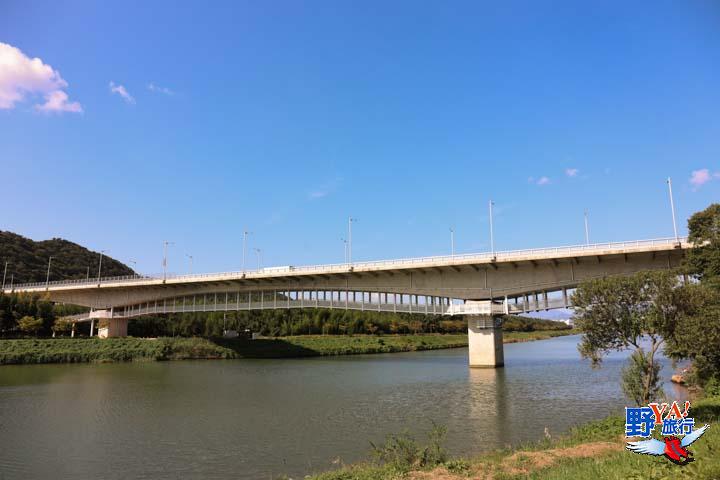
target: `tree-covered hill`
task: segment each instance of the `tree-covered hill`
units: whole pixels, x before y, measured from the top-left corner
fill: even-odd
[[[96,277],[98,273],[99,252],[93,252],[75,243],[59,238],[41,241],[35,241],[8,231],[0,231],[0,280],[6,263],[8,262],[6,285],[10,283],[11,275],[14,275],[14,283],[38,282],[45,281],[46,277],[49,257],[53,256],[50,273],[50,280],[81,279],[86,277],[88,266],[90,270],[90,277]],[[103,256],[102,263],[102,277],[113,276],[130,275],[134,273],[132,269],[122,263],[107,256]]]

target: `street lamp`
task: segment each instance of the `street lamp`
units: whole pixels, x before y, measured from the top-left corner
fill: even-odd
[[[588,217],[588,213],[587,209],[585,210],[584,211],[584,221],[585,233],[586,245],[590,244],[589,240],[589,236]]]
[[[491,252],[494,258],[495,256],[494,238],[493,225],[493,207],[494,203],[491,199],[489,202],[489,207],[490,229],[490,234]]]
[[[170,245],[174,245],[174,242],[171,242],[167,240],[163,242],[163,264],[162,262],[163,270],[163,280],[165,281],[167,277],[167,247]]]
[[[46,280],[46,289],[48,289],[49,284],[50,270],[51,266],[51,262],[53,258],[53,256],[50,256],[49,258],[47,271]]]
[[[136,272],[136,269],[137,261],[132,259],[129,259],[128,262],[129,263],[133,265],[133,269],[132,267],[133,272]]]
[[[2,283],[2,289],[4,290],[6,278],[7,270],[9,262],[7,260],[5,263],[3,276]]]
[[[673,195],[671,178],[668,176],[667,182],[669,194],[671,210],[673,226],[675,241],[679,242],[678,232],[677,229],[675,211]]]
[[[106,250],[101,250],[100,253],[99,263],[97,280],[98,284],[99,285],[101,281],[101,271],[103,255],[109,251]]]
[[[453,228],[450,228],[449,231],[450,231],[451,247],[451,257],[453,257],[454,259],[455,253],[455,248],[454,237],[454,233],[455,233]]]
[[[348,264],[348,242],[346,239],[342,238],[340,239],[344,244],[344,263]]]
[[[189,274],[192,274],[193,270],[193,256],[188,254],[186,254],[186,258],[187,256],[189,260]]]
[[[254,250],[257,256],[257,270],[259,271],[261,267],[261,249],[257,248],[252,249]]]
[[[242,271],[244,274],[246,270],[245,265],[246,267],[246,254],[247,236],[253,234],[253,232],[247,231],[243,231],[243,241],[242,262]]]
[[[357,221],[357,219],[350,217],[348,217],[348,253],[347,258],[348,256],[347,262],[350,266],[352,263],[352,223]]]

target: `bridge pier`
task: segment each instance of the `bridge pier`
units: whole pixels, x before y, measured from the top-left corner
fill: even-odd
[[[98,330],[98,337],[100,338],[127,337],[128,322],[128,318],[110,318],[106,320],[107,324],[103,326],[99,325]]]
[[[492,368],[502,367],[504,363],[502,324],[502,314],[509,314],[507,297],[502,304],[491,301],[477,301],[469,300],[460,306],[451,304],[447,314],[465,316],[468,322],[469,367]]]

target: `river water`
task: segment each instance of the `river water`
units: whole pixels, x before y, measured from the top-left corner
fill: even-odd
[[[284,473],[296,478],[369,457],[369,441],[382,441],[385,435],[406,429],[422,438],[433,420],[448,427],[447,448],[454,455],[474,455],[488,449],[542,439],[546,426],[552,435],[567,431],[572,425],[601,417],[626,405],[619,388],[618,375],[626,354],[612,354],[597,371],[579,358],[576,347],[579,336],[505,345],[505,369],[468,369],[466,349],[377,355],[275,360],[193,361],[131,364],[0,366],[0,479],[146,478],[151,479],[273,479]],[[667,381],[665,388],[671,398],[684,395]],[[668,380],[672,369],[667,361],[662,373]]]

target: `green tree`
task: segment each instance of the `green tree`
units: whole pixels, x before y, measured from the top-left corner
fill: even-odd
[[[32,335],[36,335],[39,330],[43,327],[43,319],[30,316],[23,316],[18,322],[18,326],[22,332]]]
[[[642,404],[655,400],[660,391],[659,368],[656,355],[666,339],[673,339],[680,322],[697,313],[701,304],[697,290],[698,286],[682,284],[675,272],[670,271],[640,272],[629,277],[611,277],[583,282],[573,296],[576,314],[576,323],[583,333],[579,349],[582,356],[591,360],[594,366],[599,365],[604,355],[614,350],[634,349],[634,353],[624,376],[623,387],[627,396]],[[630,373],[640,376],[635,382],[629,381]],[[634,386],[639,383],[639,393]]]
[[[687,265],[690,273],[694,275],[707,286],[714,288],[720,288],[720,204],[712,204],[704,210],[693,214],[688,221],[689,239],[693,244],[693,248],[687,253]]]

